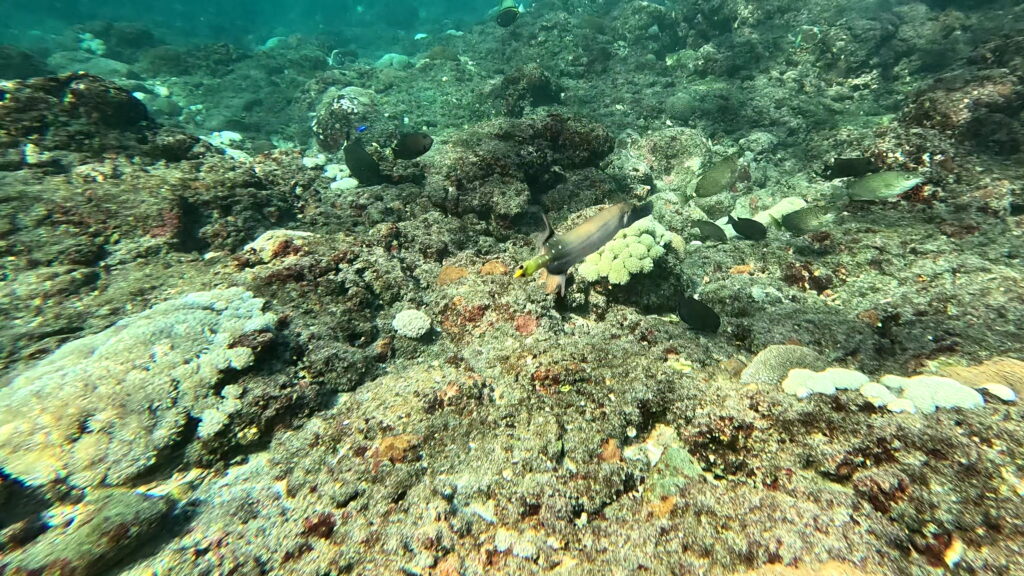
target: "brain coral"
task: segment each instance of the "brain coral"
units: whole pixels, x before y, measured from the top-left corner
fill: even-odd
[[[276,316],[262,312],[263,302],[239,287],[185,295],[124,319],[100,333],[69,342],[15,378],[10,385],[0,390],[0,466],[9,474],[32,486],[59,479],[80,487],[124,483],[153,463],[158,452],[178,440],[190,416],[197,418],[223,400],[213,392],[224,371],[245,369],[255,361],[250,348],[230,346],[242,333],[272,331]]]
[[[593,282],[605,276],[611,284],[626,284],[633,275],[648,272],[653,269],[654,261],[664,253],[666,244],[671,244],[680,251],[683,245],[681,237],[669,231],[651,217],[647,217],[638,221],[631,226],[618,232],[615,237],[596,252],[590,255],[579,264],[578,273],[581,278]]]

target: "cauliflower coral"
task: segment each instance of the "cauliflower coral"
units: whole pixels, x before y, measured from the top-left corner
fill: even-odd
[[[682,249],[683,242],[680,236],[669,231],[652,218],[647,217],[620,231],[615,237],[599,250],[589,256],[580,263],[577,272],[580,278],[593,282],[606,277],[611,284],[626,284],[633,275],[648,272],[653,269],[654,261],[664,253],[666,244],[670,244],[677,249]]]

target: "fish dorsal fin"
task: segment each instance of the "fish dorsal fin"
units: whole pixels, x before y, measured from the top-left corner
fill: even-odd
[[[622,227],[625,228],[650,215],[653,213],[653,203],[649,201],[638,205],[631,206],[628,212],[624,215],[623,220]]]
[[[547,242],[555,235],[553,230],[545,214],[541,211],[541,216],[543,220],[545,228],[543,231],[536,233],[532,235],[536,243],[538,250],[542,249]]]
[[[545,214],[544,215],[543,211],[541,215],[545,225],[545,230],[543,234],[543,241],[546,242],[554,236],[554,232]]]

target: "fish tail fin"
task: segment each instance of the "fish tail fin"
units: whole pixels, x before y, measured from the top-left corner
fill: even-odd
[[[653,203],[649,201],[643,203],[632,207],[628,214],[626,216],[625,223],[625,227],[629,226],[641,219],[653,214]]]
[[[545,292],[548,294],[557,294],[564,297],[566,286],[567,274],[553,274],[549,273],[545,279]]]

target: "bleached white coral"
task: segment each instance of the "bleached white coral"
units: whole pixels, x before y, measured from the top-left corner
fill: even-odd
[[[413,339],[419,338],[428,332],[431,327],[431,322],[429,317],[421,311],[413,309],[409,309],[398,313],[392,322],[392,326],[399,335]]]
[[[190,416],[197,417],[223,400],[212,393],[224,370],[241,370],[253,364],[254,352],[246,347],[230,347],[239,336],[248,332],[272,331],[276,316],[262,312],[263,302],[239,287],[185,295],[124,319],[100,333],[69,342],[15,378],[10,385],[0,390],[0,468],[26,483],[36,485],[63,478],[72,485],[122,484],[153,463],[158,452],[178,440]]]
[[[902,390],[901,396],[912,402],[917,409],[925,413],[932,413],[938,408],[977,408],[984,405],[984,399],[977,391],[950,378],[931,375],[918,375],[908,378],[891,375],[887,375],[880,378],[879,383],[893,390]]]
[[[978,408],[984,405],[984,399],[979,392],[950,378],[931,375],[918,375],[907,378],[893,375],[884,375],[876,382],[858,371],[834,367],[820,372],[803,369],[791,369],[782,384],[783,390],[800,398],[804,398],[813,394],[834,394],[839,390],[858,390],[867,401],[878,407],[884,406],[891,412],[930,413],[939,408]]]

